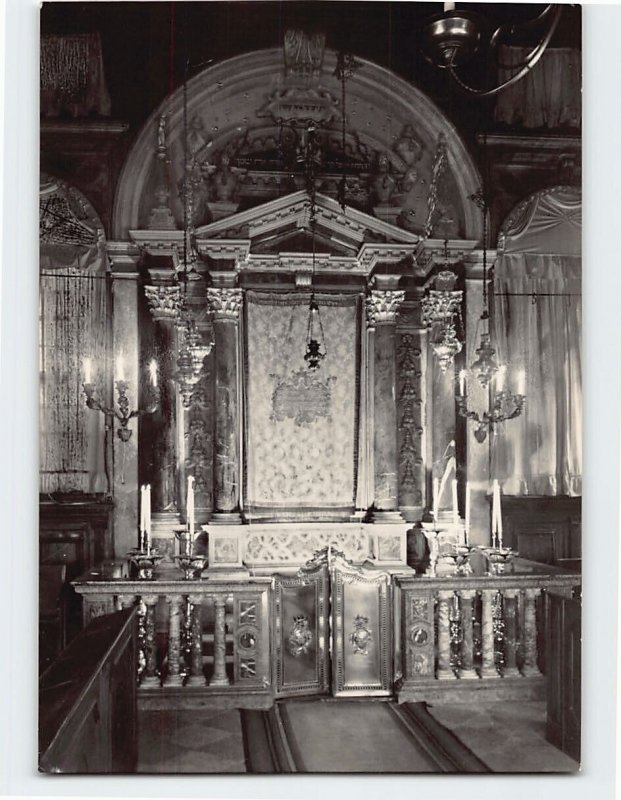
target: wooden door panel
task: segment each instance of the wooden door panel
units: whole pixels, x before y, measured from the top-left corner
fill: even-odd
[[[326,693],[329,689],[329,621],[328,617],[329,589],[328,571],[324,565],[319,568],[308,571],[301,570],[296,576],[277,576],[275,582],[274,600],[275,604],[275,618],[273,654],[276,692],[278,696],[289,696]]]

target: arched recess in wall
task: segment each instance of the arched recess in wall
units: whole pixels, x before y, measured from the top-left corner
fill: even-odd
[[[576,187],[558,186],[537,192],[518,204],[502,225],[498,245],[498,257],[494,267],[493,314],[499,361],[508,365],[510,377],[520,368],[526,371],[526,403],[521,416],[506,423],[504,431],[492,441],[493,474],[502,480],[504,493],[515,495],[554,495],[577,496],[581,495],[582,469],[581,302],[581,192]]]
[[[243,54],[208,68],[187,83],[187,114],[190,157],[198,164],[196,188],[205,204],[194,222],[197,227],[214,218],[209,200],[221,200],[216,182],[224,160],[233,168],[249,203],[258,194],[269,199],[292,191],[285,177],[274,177],[278,169],[269,170],[269,160],[286,149],[295,152],[303,125],[295,129],[282,120],[314,119],[319,127],[325,159],[321,171],[328,176],[319,188],[322,193],[335,197],[341,169],[329,163],[341,157],[342,84],[334,75],[338,54],[327,49],[312,77],[296,75],[296,66],[288,62],[281,48]],[[417,233],[422,226],[439,138],[445,136],[447,159],[438,217],[441,223],[436,235],[481,240],[481,218],[470,197],[481,187],[478,170],[454,126],[424,93],[386,69],[359,58],[359,68],[346,83],[346,150],[352,186],[348,201],[367,211],[380,204],[393,210],[395,222]],[[169,205],[176,228],[182,227],[183,212],[178,194],[183,168],[183,89],[179,88],[152,114],[136,140],[121,173],[113,209],[113,238],[127,241],[130,230],[160,227],[167,214],[154,217],[154,210]],[[167,187],[162,195],[162,174]]]
[[[90,359],[92,382],[97,385],[100,397],[105,396],[108,388],[104,382],[108,355],[108,296],[104,228],[98,215],[86,197],[73,187],[58,179],[42,174],[40,180],[40,443],[40,490],[42,494],[107,493],[109,488],[106,472],[104,416],[86,408],[83,390],[85,359]]]

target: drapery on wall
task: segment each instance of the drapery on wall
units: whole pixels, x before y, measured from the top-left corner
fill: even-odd
[[[105,79],[100,33],[82,33],[84,34],[62,35],[49,34],[41,36],[40,67],[40,103],[42,116],[54,117],[66,112],[74,117],[87,116],[93,112],[101,116],[109,116],[111,112],[111,103]]]
[[[513,214],[501,237],[502,253],[494,267],[493,316],[499,363],[510,364],[510,376],[523,367],[526,373],[526,403],[521,416],[506,423],[498,436],[492,439],[492,470],[503,484],[503,493],[515,495],[580,495],[582,478],[581,272],[580,243],[581,203],[579,192],[566,186],[536,194]]]
[[[43,178],[40,199],[40,487],[41,493],[66,492],[106,492],[104,416],[86,408],[82,386],[84,379],[83,360],[90,357],[99,397],[106,400],[107,348],[107,323],[108,303],[101,224],[84,198],[61,182]]]
[[[548,48],[539,61],[529,73],[515,84],[503,90],[498,96],[495,111],[495,121],[511,125],[520,124],[527,128],[538,128],[581,127],[581,51],[568,48]],[[499,50],[499,61],[507,68],[499,68],[498,77],[501,82],[517,72],[517,65],[521,64],[530,51],[529,48],[501,46]]]
[[[317,371],[309,370],[303,358],[305,352],[309,297],[307,293],[273,294],[247,291],[246,392],[246,498],[250,512],[290,514],[311,519],[324,513],[349,515],[354,507],[357,409],[357,362],[359,318],[359,297],[316,294],[324,332],[327,354]]]

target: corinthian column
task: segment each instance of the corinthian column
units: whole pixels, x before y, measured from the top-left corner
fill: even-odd
[[[240,481],[239,446],[238,343],[238,321],[242,298],[242,289],[225,287],[208,288],[208,302],[213,315],[215,342],[215,431],[214,506],[213,523],[234,523],[240,520],[239,511]]]
[[[373,431],[374,483],[374,520],[383,522],[402,521],[398,508],[398,459],[396,381],[397,377],[395,337],[397,313],[405,295],[404,291],[380,288],[372,290],[367,299],[367,324],[374,330],[372,351],[374,422]],[[383,276],[383,280],[388,280],[396,286],[398,278],[394,276]]]

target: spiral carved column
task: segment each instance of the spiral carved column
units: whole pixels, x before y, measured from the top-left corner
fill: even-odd
[[[214,672],[209,684],[211,686],[228,686],[230,682],[226,672],[226,620],[225,616],[226,598],[219,595],[214,598],[215,614],[214,641]]]
[[[166,597],[170,607],[169,613],[168,666],[168,673],[164,683],[165,686],[182,686],[183,679],[179,672],[180,666],[180,644],[181,622],[181,607],[182,599],[181,595],[171,595]]]
[[[202,626],[201,609],[202,595],[190,595],[188,599],[192,606],[191,633],[191,652],[190,675],[187,681],[187,686],[204,686],[206,682],[203,670],[202,647]]]
[[[508,588],[503,591],[504,601],[503,606],[504,610],[505,638],[505,665],[503,677],[518,677],[520,674],[517,667],[516,658],[518,642],[517,639],[517,604],[518,590],[514,588]]]
[[[460,594],[461,598],[461,613],[462,645],[461,652],[462,658],[460,676],[461,679],[477,679],[478,676],[474,667],[474,648],[473,633],[474,601],[476,594],[476,590],[461,590]]]
[[[157,673],[156,644],[155,639],[155,610],[158,600],[158,595],[143,595],[142,600],[146,607],[145,616],[145,669],[141,684],[144,687],[154,687],[159,686],[160,682]]]
[[[440,680],[452,679],[454,676],[450,662],[450,603],[453,597],[453,591],[449,590],[440,590],[438,593],[438,659],[437,678]]]
[[[536,613],[536,600],[541,591],[539,588],[526,588],[524,595],[524,624],[523,628],[524,644],[524,661],[522,672],[523,676],[537,676],[541,674],[537,661],[537,636]]]
[[[498,678],[499,676],[495,662],[494,638],[493,615],[493,603],[496,590],[484,589],[482,592],[482,618],[481,623],[482,645],[482,655],[481,678]]]

